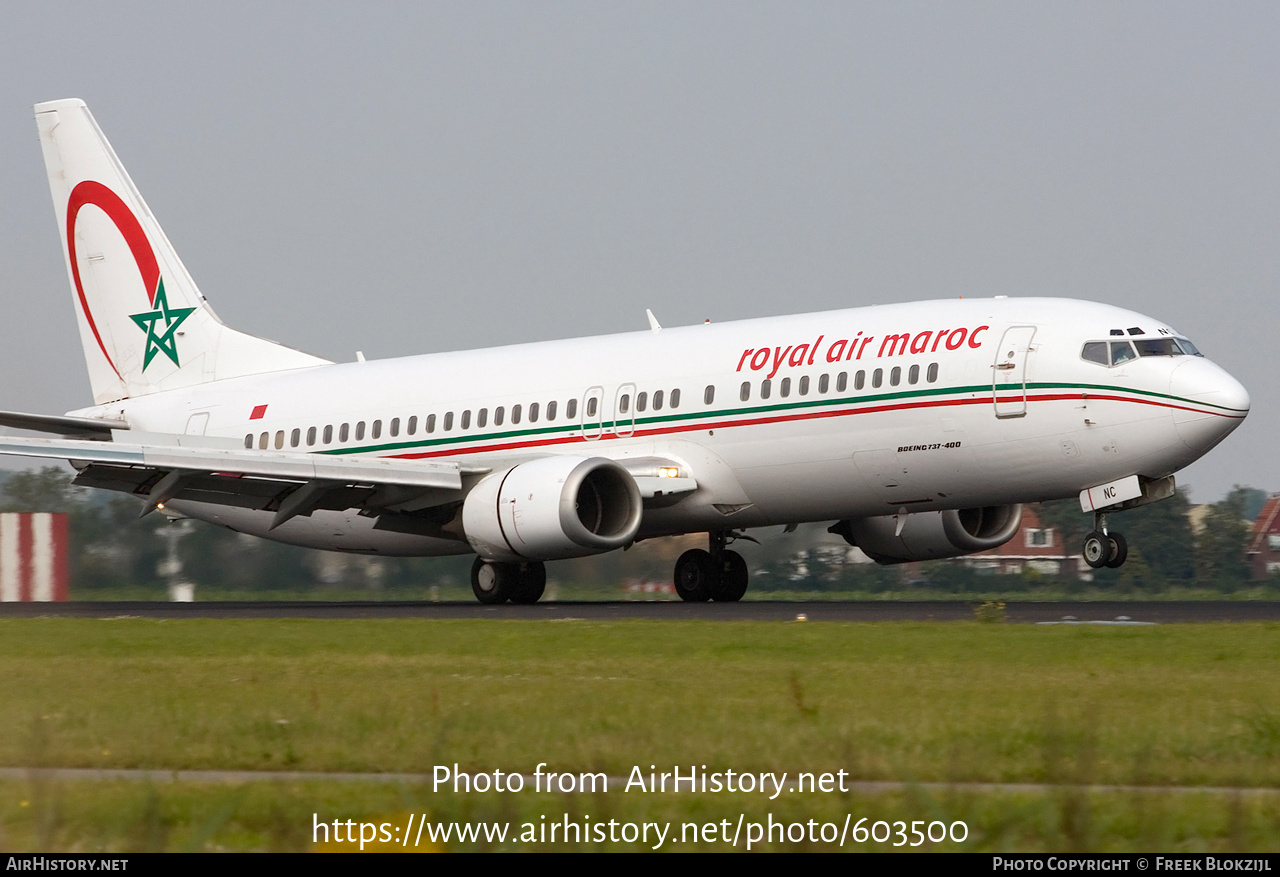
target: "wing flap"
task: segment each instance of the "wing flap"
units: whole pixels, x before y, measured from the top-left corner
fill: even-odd
[[[0,454],[70,460],[79,471],[75,484],[129,493],[145,500],[143,515],[174,499],[276,512],[273,528],[293,517],[320,509],[343,510],[355,508],[367,512],[420,510],[460,499],[463,469],[456,463],[355,458],[206,446],[180,446],[176,444],[129,444],[117,442],[0,437]]]

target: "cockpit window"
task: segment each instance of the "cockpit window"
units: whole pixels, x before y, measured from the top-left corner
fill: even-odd
[[[1152,339],[1140,339],[1134,341],[1140,356],[1178,356],[1183,355],[1183,351],[1173,337],[1163,337]]]
[[[1106,342],[1089,342],[1084,344],[1081,356],[1085,360],[1107,366],[1111,363],[1109,361],[1108,346]]]
[[[1093,341],[1084,343],[1081,353],[1082,360],[1106,366],[1115,366],[1142,357],[1191,355],[1203,356],[1190,341],[1180,336],[1164,336],[1166,337],[1125,340]]]
[[[1136,355],[1129,341],[1114,341],[1110,343],[1112,365],[1117,365],[1135,359]]]
[[[1199,356],[1203,356],[1193,343],[1183,337],[1176,337],[1175,339],[1178,344],[1187,355]]]

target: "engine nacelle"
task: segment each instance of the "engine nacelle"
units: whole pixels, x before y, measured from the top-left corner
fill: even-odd
[[[461,509],[464,535],[477,554],[488,560],[549,560],[598,554],[627,545],[634,539],[642,520],[642,498],[633,477],[617,463],[607,459],[572,456],[552,456],[535,460],[486,476],[468,494]]]
[[[914,513],[906,515],[900,531],[898,516],[885,516],[841,521],[831,528],[878,563],[887,564],[954,557],[999,547],[1013,537],[1019,528],[1022,515],[1022,505],[1016,504],[967,509]]]

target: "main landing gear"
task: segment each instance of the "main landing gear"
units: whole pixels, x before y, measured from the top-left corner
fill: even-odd
[[[1095,512],[1094,530],[1085,537],[1082,552],[1086,564],[1092,568],[1119,568],[1127,559],[1127,542],[1120,532],[1108,531],[1105,512]]]
[[[509,601],[518,604],[532,604],[537,602],[543,594],[546,583],[545,565],[540,562],[507,562],[487,561],[477,557],[471,570],[471,581],[474,595],[481,603],[493,605]]]
[[[691,549],[680,556],[675,566],[674,583],[678,595],[686,602],[703,602],[710,600],[721,602],[735,602],[741,600],[747,589],[749,574],[746,563],[740,554],[725,547],[731,537],[723,531],[709,533],[709,550]]]

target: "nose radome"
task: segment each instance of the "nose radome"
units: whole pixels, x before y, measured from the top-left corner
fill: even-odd
[[[1189,358],[1179,364],[1171,374],[1170,387],[1171,395],[1196,402],[1220,413],[1242,418],[1249,412],[1250,400],[1247,390],[1233,377],[1211,361],[1199,357]]]
[[[1249,411],[1250,401],[1248,392],[1234,377],[1207,359],[1188,357],[1175,368],[1170,377],[1170,395],[1184,403],[1173,410],[1173,418],[1183,442],[1191,448],[1204,453],[1217,444],[1243,422]]]

